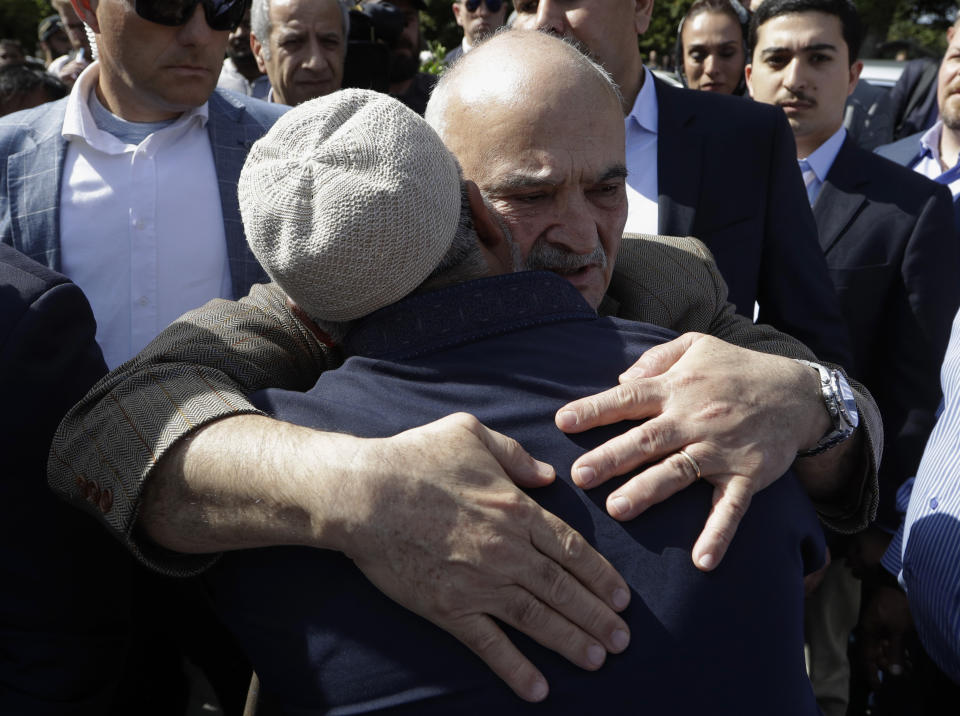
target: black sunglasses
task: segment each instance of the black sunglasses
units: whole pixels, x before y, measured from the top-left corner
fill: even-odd
[[[503,0],[465,0],[464,5],[471,12],[476,12],[482,2],[484,2],[491,13],[495,13],[499,11],[503,4]]]
[[[186,24],[192,16],[198,4],[202,3],[206,22],[213,31],[232,31],[238,26],[243,18],[249,0],[134,0],[134,8],[137,15],[148,21],[167,26],[180,26]]]

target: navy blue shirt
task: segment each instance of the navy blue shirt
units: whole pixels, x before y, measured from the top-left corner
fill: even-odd
[[[626,524],[615,521],[604,511],[605,498],[622,480],[585,492],[571,483],[568,468],[579,455],[625,429],[623,424],[568,437],[554,426],[554,412],[568,401],[608,388],[643,351],[676,335],[660,327],[597,316],[568,282],[550,273],[532,272],[488,278],[409,298],[364,318],[348,336],[345,347],[351,356],[338,370],[326,373],[307,394],[268,390],[256,395],[254,402],[285,421],[362,436],[388,436],[457,411],[469,411],[489,427],[518,439],[533,455],[556,466],[559,479],[549,487],[530,491],[532,498],[576,529],[620,571],[632,590],[632,602],[623,615],[632,632],[632,645],[597,672],[586,672],[507,627],[508,634],[547,676],[552,690],[545,703],[533,706],[518,699],[465,647],[443,631],[382,596],[342,554],[307,548],[271,548],[226,554],[208,576],[218,610],[250,655],[264,688],[286,703],[289,713],[365,713],[378,710],[409,714],[618,713],[818,714],[804,667],[802,632],[803,574],[821,562],[823,546],[815,512],[792,474],[756,496],[723,563],[709,575],[693,567],[690,551],[710,511],[712,486],[702,480]],[[403,509],[403,505],[383,504],[383,510]]]

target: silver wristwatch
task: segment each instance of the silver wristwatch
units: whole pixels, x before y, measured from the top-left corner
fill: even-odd
[[[852,389],[841,371],[806,360],[796,359],[799,363],[809,366],[819,373],[821,394],[833,425],[814,447],[808,450],[801,450],[797,454],[802,457],[817,455],[837,445],[850,437],[859,424],[859,415]]]

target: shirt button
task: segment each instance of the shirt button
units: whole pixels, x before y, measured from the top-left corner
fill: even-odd
[[[932,510],[937,510],[938,506],[938,502],[937,498],[933,498],[932,497],[929,503],[931,511]]]
[[[149,302],[149,299],[145,296],[141,296],[137,301],[137,303],[141,306],[147,306]]]

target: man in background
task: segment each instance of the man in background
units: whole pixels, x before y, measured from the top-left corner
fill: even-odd
[[[259,69],[267,75],[271,87],[269,101],[294,106],[304,101],[334,92],[341,87],[349,26],[349,10],[341,0],[254,0],[251,11],[250,44]]]
[[[443,59],[443,64],[448,65],[470,50],[475,45],[487,37],[505,24],[507,9],[506,0],[455,0],[452,5],[452,9],[457,25],[463,29],[463,38],[461,44],[448,52]]]
[[[260,99],[266,99],[270,92],[270,82],[268,77],[259,67],[251,46],[250,8],[248,9],[237,28],[230,33],[227,44],[227,53],[217,85],[220,88],[229,90]]]

